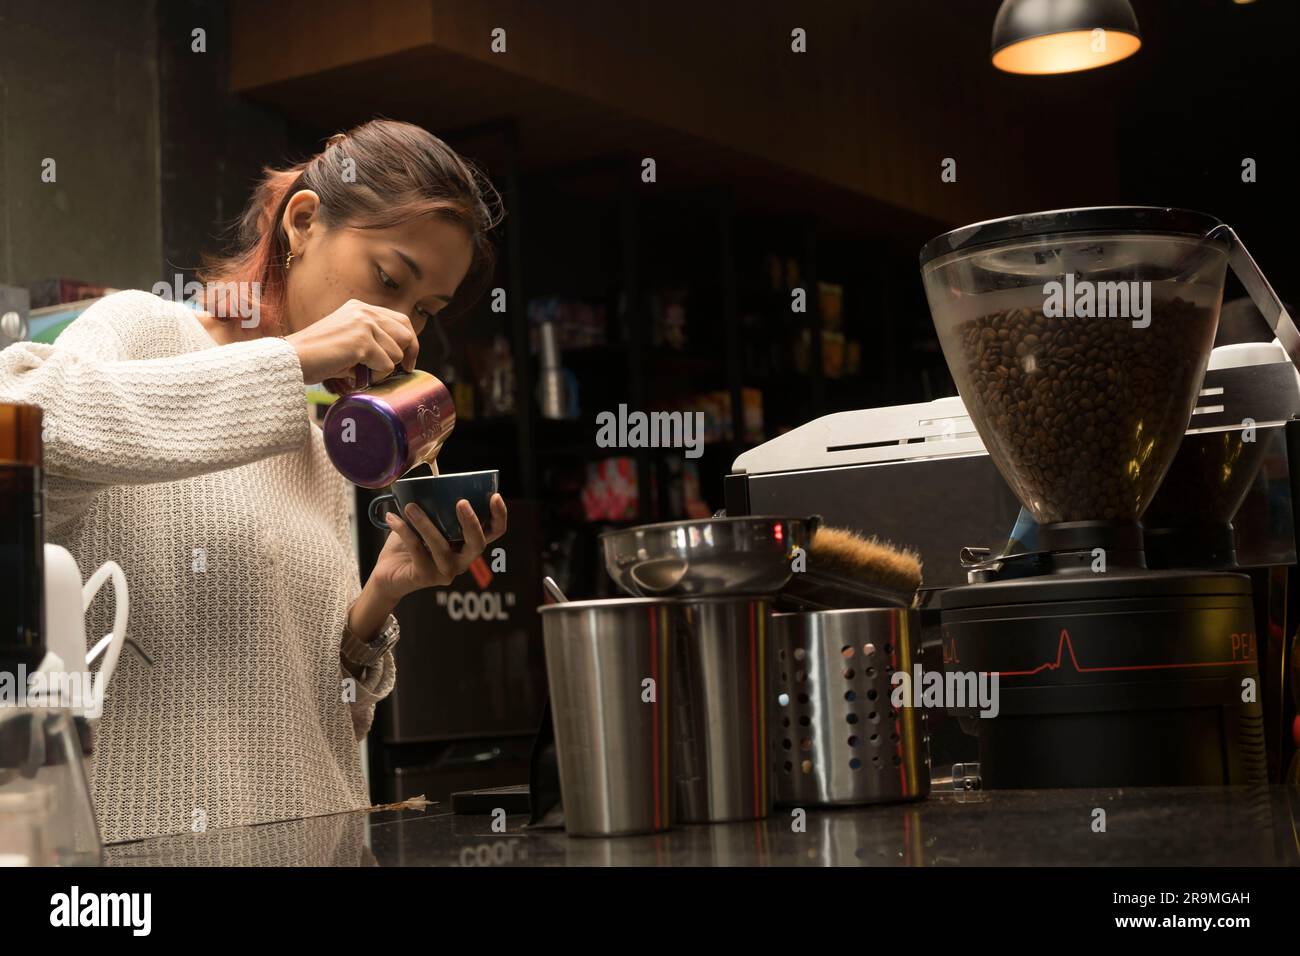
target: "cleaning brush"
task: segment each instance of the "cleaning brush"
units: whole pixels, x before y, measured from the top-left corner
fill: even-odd
[[[868,607],[912,607],[922,580],[922,566],[917,553],[841,528],[823,526],[816,529],[808,549],[806,569],[795,573],[780,595],[784,602],[804,608],[825,609]]]

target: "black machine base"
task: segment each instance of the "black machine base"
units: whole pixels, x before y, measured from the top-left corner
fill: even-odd
[[[1144,535],[1145,545],[1149,566],[1155,568],[1179,568],[1231,569],[1237,566],[1235,533],[1230,523],[1191,526],[1147,528]]]
[[[1245,575],[1198,572],[1130,570],[1103,574],[1055,574],[976,584],[943,593],[941,623],[946,671],[997,673],[998,715],[964,719],[979,737],[981,772],[987,788],[1023,788],[1257,784],[1268,781],[1250,583]]]

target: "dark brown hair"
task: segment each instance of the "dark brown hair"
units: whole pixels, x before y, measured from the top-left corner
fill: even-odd
[[[288,237],[280,226],[288,200],[299,190],[308,189],[320,196],[320,219],[326,227],[388,228],[421,216],[437,216],[465,227],[472,241],[473,257],[469,271],[440,317],[451,318],[464,314],[491,284],[495,260],[492,232],[503,216],[499,194],[481,171],[428,131],[406,122],[377,119],[330,137],[324,149],[310,160],[285,169],[267,167],[237,226],[233,251],[205,260],[198,277],[206,285],[205,308],[219,317],[239,314],[222,301],[233,283],[259,283],[262,326],[269,332],[283,334]]]

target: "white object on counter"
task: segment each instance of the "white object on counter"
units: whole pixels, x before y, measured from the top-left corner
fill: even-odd
[[[51,706],[66,706],[76,715],[96,719],[101,715],[105,691],[118,662],[125,638],[129,606],[127,583],[122,569],[114,562],[105,562],[83,585],[78,564],[67,549],[47,543],[44,547],[45,627],[47,653],[38,670],[46,675],[47,687],[44,702]],[[110,580],[113,585],[115,603],[113,630],[87,651],[85,614],[99,589]],[[102,656],[102,662],[97,673],[90,675],[90,666]]]

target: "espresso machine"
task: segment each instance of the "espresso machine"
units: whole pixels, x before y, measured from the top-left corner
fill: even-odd
[[[961,397],[918,405],[829,415],[739,456],[726,483],[728,514],[815,509],[829,522],[876,534],[920,551],[925,567],[925,617],[931,662],[948,670],[999,674],[1000,712],[987,720],[961,714],[960,725],[974,737],[984,786],[1028,787],[1259,783],[1280,776],[1290,752],[1294,704],[1284,689],[1294,623],[1284,595],[1295,584],[1294,417],[1300,406],[1294,365],[1300,342],[1285,310],[1231,229],[1212,217],[1176,209],[1111,207],[1054,211],[977,224],[936,238],[922,252],[922,276],[944,353]],[[1278,341],[1211,354],[1226,272],[1232,265]],[[1167,495],[1156,498],[1167,472],[1175,479]]]

